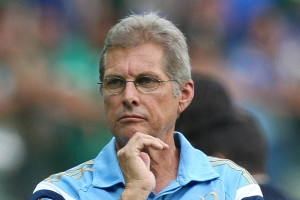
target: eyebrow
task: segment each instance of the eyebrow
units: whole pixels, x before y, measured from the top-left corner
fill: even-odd
[[[152,72],[153,71],[145,71],[147,72],[143,72],[139,74],[138,73],[136,77],[135,75],[135,78],[139,78],[142,77],[147,76],[155,78],[160,79],[160,78],[157,74]],[[103,78],[103,79],[112,77],[116,77],[120,78],[125,79],[122,75],[118,74],[108,74],[108,75]]]
[[[104,79],[114,77],[116,77],[124,79],[121,75],[115,74],[110,74],[102,78]]]
[[[137,78],[146,76],[155,78],[160,79],[157,74],[156,74],[151,71],[147,72],[144,72],[138,75]]]

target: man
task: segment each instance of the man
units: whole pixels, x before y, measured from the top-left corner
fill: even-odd
[[[38,184],[32,196],[33,200],[45,198],[58,200],[63,199],[69,200],[78,199],[103,199],[107,200],[120,199],[124,200],[165,199],[237,199],[258,200],[263,199],[259,187],[248,172],[229,161],[206,157],[201,151],[194,149],[181,133],[174,132],[176,119],[189,105],[194,95],[194,84],[191,78],[191,72],[188,51],[184,35],[170,22],[153,13],[143,15],[134,15],[122,20],[109,31],[104,48],[100,63],[101,92],[103,92],[105,112],[109,127],[114,137],[94,160],[87,162],[65,172],[53,175]]]

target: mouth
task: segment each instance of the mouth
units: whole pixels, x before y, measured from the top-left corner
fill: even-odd
[[[145,118],[140,115],[134,114],[125,114],[121,116],[118,120],[118,121],[123,122],[139,122],[145,120]]]

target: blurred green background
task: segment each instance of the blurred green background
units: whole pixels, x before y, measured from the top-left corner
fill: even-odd
[[[260,121],[265,131],[269,146],[268,172],[274,186],[280,188],[287,194],[295,199],[300,199],[300,33],[300,1],[286,0],[166,0],[162,1],[128,0],[0,0],[0,199],[20,200],[29,198],[36,184],[53,173],[63,171],[87,160],[94,158],[111,137],[103,116],[103,104],[97,83],[99,78],[98,65],[104,39],[108,31],[119,19],[132,13],[139,13],[152,10],[159,11],[160,15],[174,22],[185,33],[190,50],[193,73],[206,74],[219,80],[227,87],[235,102],[249,111]]]

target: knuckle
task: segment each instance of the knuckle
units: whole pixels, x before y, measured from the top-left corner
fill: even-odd
[[[117,152],[117,157],[120,158],[127,158],[131,156],[132,154],[128,148],[125,147],[121,149]]]
[[[134,137],[138,138],[142,137],[143,134],[140,132],[136,132],[134,135]]]
[[[117,153],[118,158],[119,157],[122,157],[125,153],[124,149],[120,149]]]

